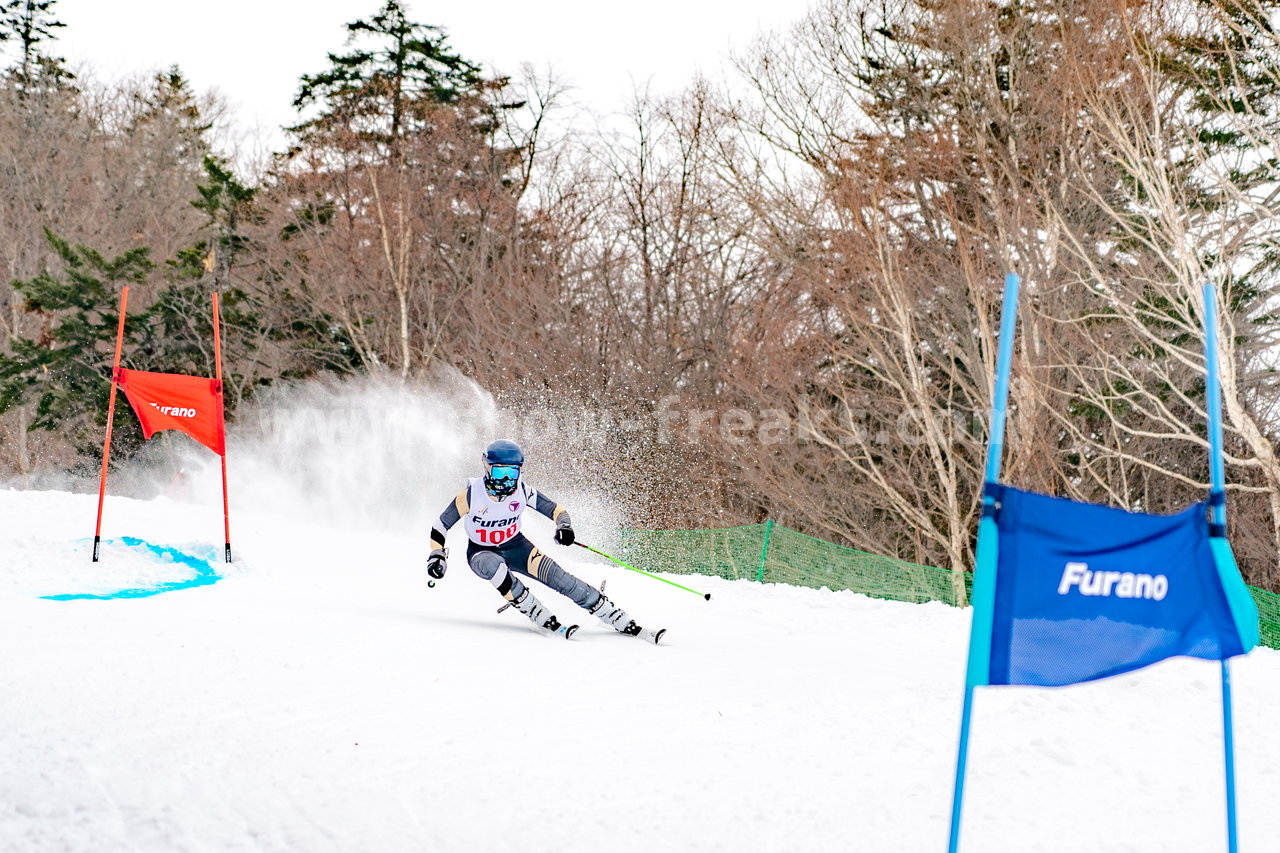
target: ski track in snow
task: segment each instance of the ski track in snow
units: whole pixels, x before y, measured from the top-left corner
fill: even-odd
[[[0,850],[5,851],[724,851],[940,851],[946,848],[969,619],[965,609],[878,601],[854,594],[689,576],[672,579],[713,595],[703,599],[545,542],[566,567],[594,584],[607,577],[610,596],[646,626],[669,628],[658,647],[609,632],[564,599],[539,587],[539,595],[561,618],[584,626],[572,641],[539,635],[484,582],[468,572],[455,546],[448,576],[432,590],[425,585],[426,530],[387,535],[314,526],[260,512],[243,515],[232,532],[236,559],[218,584],[135,599],[48,602],[39,595],[173,581],[186,571],[109,551],[94,565],[87,550],[97,495],[0,490],[4,567],[0,575]],[[1108,681],[1062,689],[982,689],[976,696],[961,850],[1199,853],[1226,849],[1218,665],[1181,658]],[[1233,664],[1241,851],[1277,850],[1280,751],[1271,724],[1280,698],[1280,653],[1262,648]],[[221,518],[187,503],[110,498],[103,534],[218,555]]]

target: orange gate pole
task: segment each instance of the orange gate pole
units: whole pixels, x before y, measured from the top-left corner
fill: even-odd
[[[92,556],[92,561],[97,562],[99,557],[100,535],[112,430],[118,383],[118,375],[127,305],[128,288],[126,284],[122,289],[117,335],[112,368],[108,415],[104,444],[96,522]]]
[[[224,551],[225,562],[232,563],[230,539],[228,490],[227,477],[225,435],[225,412],[224,403],[225,395],[222,384],[222,363],[220,339],[219,296],[215,291],[212,295],[216,372],[215,377],[218,383],[219,393],[219,417],[221,422],[223,434],[223,451],[221,455],[221,470],[223,491],[224,525],[225,540]]]

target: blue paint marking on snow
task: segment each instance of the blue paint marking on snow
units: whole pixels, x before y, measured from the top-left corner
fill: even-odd
[[[187,566],[195,572],[193,577],[185,580],[160,583],[151,587],[126,589],[104,594],[76,593],[40,596],[45,599],[58,601],[79,600],[104,600],[147,597],[178,590],[214,584],[223,578],[209,562],[171,547],[155,545],[135,537],[122,537],[118,540],[103,540],[103,545],[118,541],[130,547],[140,547],[150,552],[159,560],[168,559],[175,563]]]

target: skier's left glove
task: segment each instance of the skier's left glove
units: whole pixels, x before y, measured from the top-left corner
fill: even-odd
[[[430,577],[437,580],[443,579],[445,575],[447,567],[446,554],[445,550],[435,550],[429,557],[427,561],[427,572]]]
[[[574,545],[575,539],[575,533],[568,521],[563,519],[557,526],[554,535],[554,539],[557,544],[568,546]]]

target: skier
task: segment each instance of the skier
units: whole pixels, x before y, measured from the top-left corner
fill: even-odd
[[[474,573],[491,582],[509,603],[543,629],[570,637],[577,629],[578,625],[564,625],[540,603],[518,575],[535,578],[574,601],[607,626],[627,635],[641,636],[657,644],[666,630],[644,630],[623,610],[612,603],[603,593],[564,570],[521,533],[521,516],[528,506],[555,521],[555,543],[567,546],[574,544],[575,534],[568,511],[532,487],[520,476],[525,457],[518,443],[505,439],[492,442],[483,455],[485,476],[471,479],[441,515],[431,532],[432,550],[426,565],[430,578],[443,579],[447,566],[446,531],[463,519],[468,537],[467,561]]]

